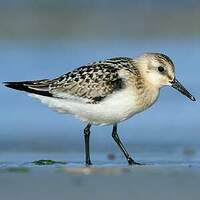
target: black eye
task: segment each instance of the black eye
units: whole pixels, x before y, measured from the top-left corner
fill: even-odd
[[[159,73],[160,72],[164,72],[165,71],[164,67],[160,66],[158,68]]]

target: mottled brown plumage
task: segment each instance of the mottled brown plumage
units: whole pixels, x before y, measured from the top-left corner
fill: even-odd
[[[130,58],[119,57],[121,58],[117,58],[109,59],[104,61],[96,62],[83,66],[77,69],[62,76],[55,80],[49,85],[51,94],[54,94],[62,92],[76,97],[80,97],[87,100],[88,103],[97,103],[103,99],[107,96],[121,89],[127,85],[121,76],[120,78],[119,71],[123,69],[134,76],[139,75],[139,72],[135,66],[133,60]]]

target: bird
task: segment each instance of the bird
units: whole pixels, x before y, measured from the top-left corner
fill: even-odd
[[[123,153],[129,165],[140,165],[141,163],[135,161],[130,155],[123,144],[118,134],[118,124],[151,107],[157,100],[161,89],[165,86],[170,86],[189,98],[190,100],[195,101],[195,97],[190,94],[180,82],[176,79],[175,72],[175,66],[171,59],[166,55],[162,53],[146,53],[132,58],[126,57],[116,57],[87,64],[77,68],[72,71],[53,79],[48,79],[28,81],[12,82],[3,82],[6,87],[26,92],[31,96],[39,100],[51,108],[58,112],[73,115],[86,123],[83,133],[84,139],[85,161],[86,166],[92,165],[90,157],[90,130],[93,125],[110,125],[113,127],[112,132],[112,137]]]

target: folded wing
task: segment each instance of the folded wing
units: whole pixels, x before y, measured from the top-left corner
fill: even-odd
[[[115,58],[108,60],[97,62],[83,66],[75,70],[55,79],[49,80],[26,81],[20,82],[4,82],[5,86],[14,89],[45,96],[57,98],[77,100],[78,101],[83,101],[87,103],[97,103],[101,101],[106,97],[115,92],[125,87],[125,82],[121,76],[120,78],[119,72],[122,68],[129,71],[133,69],[133,66],[129,63],[130,59],[128,58]]]

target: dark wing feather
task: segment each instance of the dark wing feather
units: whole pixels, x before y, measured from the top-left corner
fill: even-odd
[[[102,100],[107,96],[118,90],[122,89],[125,85],[124,80],[120,77],[118,73],[120,69],[132,70],[132,66],[129,61],[133,59],[125,58],[114,58],[108,60],[97,62],[83,66],[73,71],[66,74],[58,79],[50,85],[50,92],[55,95],[61,93],[70,95],[76,97],[80,97],[87,100],[88,103],[97,103]]]
[[[36,94],[46,96],[52,97],[52,95],[49,91],[49,86],[51,82],[50,80],[44,79],[46,80],[29,81],[13,82],[4,82],[4,85],[9,88],[22,91],[26,91],[27,92]]]

